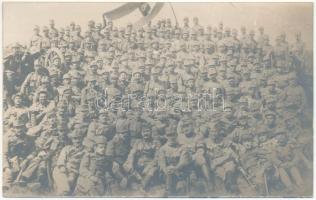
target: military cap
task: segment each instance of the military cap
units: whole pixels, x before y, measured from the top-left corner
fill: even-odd
[[[170,84],[177,84],[177,77],[175,76],[170,76],[169,79]]]
[[[66,51],[64,57],[72,57],[72,53],[68,51]]]
[[[83,131],[79,129],[76,129],[74,130],[66,136],[70,137],[68,138],[79,138],[83,137]]]
[[[216,67],[216,61],[213,59],[212,59],[207,62],[207,66],[212,67],[212,69],[215,65]]]
[[[151,74],[160,74],[160,69],[157,67],[153,67],[155,68],[152,68]]]
[[[41,83],[49,83],[50,81],[49,77],[47,76],[45,76],[41,78]]]
[[[85,51],[84,54],[85,57],[89,57],[93,58],[97,56],[97,52],[95,51]]]
[[[91,138],[85,137],[83,141],[83,146],[88,148],[92,148],[93,147],[95,143],[93,139]]]
[[[248,97],[246,96],[241,96],[239,99],[239,103],[248,103]]]
[[[216,68],[209,68],[208,71],[209,74],[212,75],[217,74],[217,72]]]
[[[71,78],[75,78],[80,79],[81,78],[81,74],[80,73],[76,71],[73,71],[68,73],[71,75]]]
[[[97,135],[99,136],[95,136],[93,139],[94,143],[97,144],[107,144],[107,138],[106,137],[102,135]]]
[[[217,69],[217,71],[222,72],[226,72],[227,71],[225,67],[218,66]]]
[[[21,45],[20,44],[16,42],[17,43],[15,43],[10,47],[13,48],[21,48],[23,46]]]
[[[276,102],[276,98],[272,95],[268,95],[270,96],[267,96],[265,100],[267,104],[268,103],[271,103]]]
[[[184,62],[184,64],[182,65],[186,66],[190,66],[194,65],[194,61],[191,59],[185,59]]]
[[[249,113],[245,111],[241,111],[238,113],[238,117],[239,119],[244,118],[249,118]]]
[[[14,101],[16,97],[24,98],[23,97],[23,95],[22,94],[18,92],[19,93],[17,93],[12,96],[12,100]]]
[[[63,75],[63,79],[70,79],[71,77],[69,73]]]
[[[226,79],[231,79],[236,77],[236,74],[232,72],[228,72],[226,76],[228,78]]]
[[[86,81],[90,82],[97,81],[96,77],[94,75],[88,74],[85,78]]]
[[[134,68],[132,72],[133,72],[133,75],[137,74],[141,74],[142,72],[142,71],[139,67],[135,67],[137,68]]]

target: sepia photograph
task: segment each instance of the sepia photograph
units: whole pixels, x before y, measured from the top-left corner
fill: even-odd
[[[2,9],[2,196],[11,198],[92,197],[201,197],[205,198],[216,197],[238,198],[243,197],[313,197],[313,9],[314,4],[306,2],[126,2],[22,2],[3,1]]]

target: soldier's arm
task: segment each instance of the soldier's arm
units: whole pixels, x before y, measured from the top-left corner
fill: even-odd
[[[43,129],[43,125],[41,124],[38,125],[30,128],[29,129],[26,134],[27,135],[32,137],[36,137],[40,134]]]
[[[167,172],[167,165],[166,161],[165,152],[162,150],[160,150],[158,154],[157,160],[158,158],[158,164],[161,170],[165,173]]]
[[[80,176],[88,177],[88,178],[94,175],[92,173],[89,169],[90,161],[90,157],[88,153],[84,155],[81,161],[79,171]]]
[[[23,94],[27,93],[26,92],[26,88],[28,87],[30,81],[31,75],[32,74],[28,74],[26,78],[23,83],[22,83],[20,92]]]
[[[187,166],[190,162],[190,156],[188,150],[184,148],[181,153],[180,158],[180,160],[177,166],[176,167],[177,170],[181,170],[182,168]]]
[[[67,146],[63,148],[57,160],[57,163],[56,164],[58,168],[62,171],[66,170],[66,166],[67,154],[68,146]]]
[[[137,146],[138,146],[137,143],[136,143],[131,150],[126,161],[123,166],[123,167],[126,172],[130,172],[132,171],[134,167],[133,164],[134,166],[134,161],[136,157],[137,149],[138,149]]]

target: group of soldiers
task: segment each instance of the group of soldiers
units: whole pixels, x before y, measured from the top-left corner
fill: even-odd
[[[300,33],[295,34],[295,43],[289,44],[285,33],[279,34],[273,46],[263,27],[255,31],[242,27],[238,30],[226,27],[222,22],[215,26],[202,27],[196,17],[191,20],[186,17],[181,25],[172,23],[170,19],[158,20],[156,24],[149,23],[142,27],[135,27],[131,24],[117,28],[110,19],[102,24],[89,21],[87,31],[82,35],[80,26],[72,22],[68,27],[57,29],[53,20],[41,29],[37,25],[29,45],[25,47],[15,43],[10,48],[11,53],[4,57],[4,87],[3,98],[4,122],[3,187],[5,194],[28,190],[33,194],[50,194],[54,196],[117,196],[126,195],[149,196],[249,196],[296,195],[311,183],[307,178],[312,172],[312,137],[311,118],[307,111],[309,106],[304,89],[299,83],[298,74],[309,70],[304,61],[305,48]]]

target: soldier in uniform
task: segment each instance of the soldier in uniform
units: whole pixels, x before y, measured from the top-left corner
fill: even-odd
[[[187,189],[185,186],[187,175],[188,177],[188,172],[186,172],[186,169],[190,163],[190,157],[189,153],[186,148],[186,147],[180,144],[177,139],[176,127],[172,125],[167,128],[165,133],[167,138],[167,143],[162,146],[159,150],[158,155],[158,164],[164,176],[165,184],[165,191],[167,196],[171,195],[184,194]]]
[[[71,195],[76,185],[76,183],[79,173],[80,162],[84,154],[84,149],[82,144],[83,134],[81,130],[75,130],[66,136],[71,139],[71,144],[64,147],[60,153],[57,161],[56,166],[53,172],[53,176],[56,193],[58,195],[64,196]]]
[[[32,52],[36,52],[40,51],[42,47],[41,42],[42,42],[42,38],[39,33],[40,33],[40,30],[38,26],[37,26],[32,30],[34,30],[34,34],[31,39],[30,44],[31,53]]]
[[[23,162],[33,151],[33,145],[32,140],[26,133],[27,131],[24,120],[18,117],[14,122],[11,130],[9,130],[10,132],[4,135],[3,156],[3,190],[7,190],[11,188],[13,182],[20,177],[19,172],[27,165]]]
[[[147,123],[143,123],[141,132],[142,136],[142,140],[140,140],[134,144],[124,165],[124,169],[128,172],[130,181],[129,179],[130,184],[139,183],[146,192],[150,186],[154,186],[157,181],[155,181],[155,177],[157,178],[158,167],[156,159],[156,153],[158,149],[153,140],[152,135],[152,129],[151,125]]]
[[[107,154],[107,139],[101,135],[94,138],[94,151],[85,153],[81,161],[79,171],[79,175],[76,187],[74,192],[76,196],[98,196],[111,195],[111,185],[113,181],[112,172],[112,157]]]

